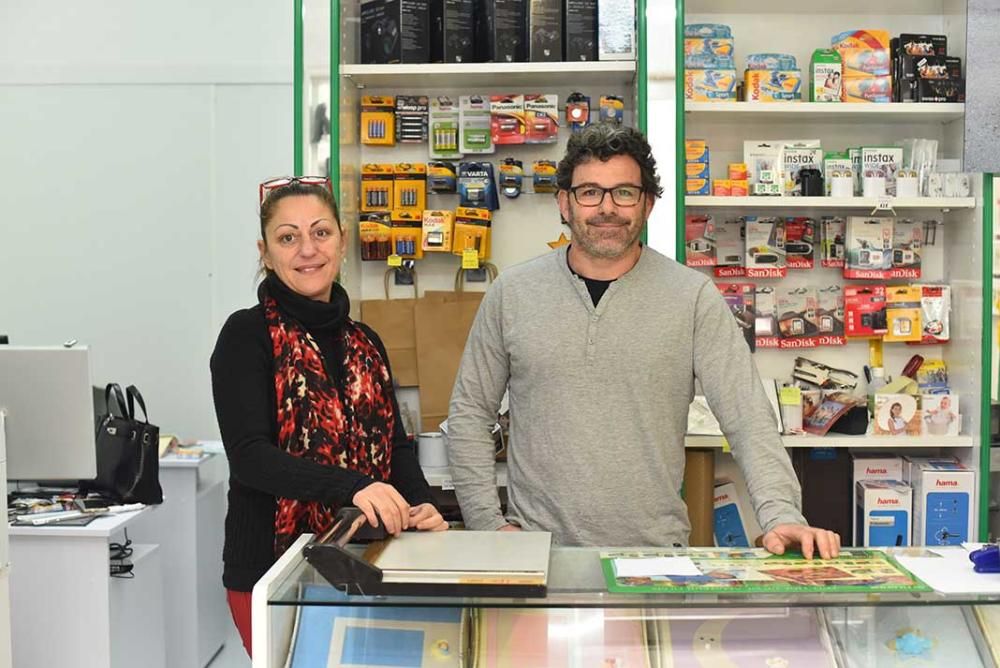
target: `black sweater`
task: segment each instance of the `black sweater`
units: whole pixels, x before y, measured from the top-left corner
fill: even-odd
[[[272,345],[261,304],[233,313],[221,330],[211,360],[213,392],[216,413],[230,468],[230,485],[225,531],[223,584],[227,589],[248,592],[274,561],[274,519],[277,497],[322,502],[338,506],[350,504],[355,493],[375,481],[356,471],[324,465],[285,453],[277,447],[277,427]],[[348,317],[349,301],[346,292],[335,283],[331,303],[312,301],[288,289],[273,275],[261,284],[261,295],[270,292],[285,315],[296,320],[310,332],[320,348],[329,373],[339,385],[341,381],[343,353],[341,330]],[[396,417],[389,482],[413,505],[432,501],[431,494],[399,416],[398,404],[393,392],[392,403]],[[362,323],[358,323],[379,351],[388,368],[388,358],[377,334]]]

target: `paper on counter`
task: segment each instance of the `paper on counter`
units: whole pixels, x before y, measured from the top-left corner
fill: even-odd
[[[614,560],[615,575],[619,577],[644,577],[669,575],[680,576],[699,576],[703,574],[689,557],[651,557],[649,558],[620,558]]]
[[[970,560],[966,549],[956,546],[949,548],[936,548],[931,551],[944,558],[896,556],[897,561],[912,574],[937,591],[946,594],[991,594],[1000,593],[1000,574],[976,573]]]

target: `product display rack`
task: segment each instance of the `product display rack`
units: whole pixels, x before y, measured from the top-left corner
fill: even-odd
[[[887,373],[895,376],[909,356],[942,357],[948,363],[952,390],[962,397],[963,435],[947,439],[885,437],[785,436],[785,446],[871,448],[903,453],[952,454],[979,472],[978,534],[986,538],[989,489],[989,416],[992,322],[990,316],[992,260],[992,178],[975,177],[972,198],[827,198],[686,196],[683,176],[676,179],[677,219],[675,258],[685,261],[685,212],[706,213],[726,218],[742,215],[890,215],[939,220],[937,247],[926,248],[924,276],[913,283],[946,282],[952,286],[952,341],[944,346],[910,346],[888,343],[881,347]],[[728,162],[742,162],[742,140],[821,139],[824,152],[862,145],[889,145],[908,136],[938,139],[939,171],[961,171],[964,124],[964,104],[905,104],[686,102],[680,90],[677,97],[677,174],[685,173],[684,138],[708,140],[714,177],[722,178]],[[683,28],[685,23],[724,23],[732,26],[738,79],[747,53],[780,51],[794,54],[802,71],[803,100],[808,98],[810,52],[828,45],[831,34],[848,29],[881,28],[896,34],[903,32],[947,34],[950,54],[965,58],[965,3],[938,0],[901,1],[874,4],[850,0],[831,6],[806,6],[786,0],[767,0],[749,5],[731,0],[679,0],[677,4],[677,80],[683,81]],[[786,350],[759,350],[754,354],[763,376],[790,377],[793,357],[800,355],[859,372],[870,361],[868,341],[850,339],[845,347]],[[715,280],[753,282],[764,285],[862,283],[838,276],[838,270],[822,268],[818,266],[780,280],[735,278]],[[711,447],[712,437],[696,437],[695,442]],[[775,35],[783,36],[779,47]]]
[[[636,0],[637,59],[632,61],[409,64],[359,65],[360,0],[305,1],[308,20],[296,34],[304,43],[296,43],[296,51],[306,53],[301,71],[296,70],[296,93],[303,101],[296,110],[296,172],[317,173],[329,156],[331,178],[338,186],[341,215],[351,241],[341,278],[354,302],[384,297],[383,278],[388,267],[384,261],[361,261],[357,243],[358,197],[361,164],[388,162],[428,162],[427,144],[397,144],[394,148],[360,145],[358,128],[360,96],[410,94],[461,96],[470,94],[551,93],[559,95],[559,113],[562,118],[565,97],[576,90],[590,96],[595,119],[600,94],[619,95],[625,99],[625,123],[645,129],[645,0]],[[551,195],[534,195],[529,189],[514,201],[501,197],[501,209],[494,214],[492,262],[499,270],[548,251],[548,244],[569,230],[561,224]],[[440,252],[417,262],[420,290],[451,290],[460,258]],[[463,158],[498,163],[507,156],[524,160],[526,174],[533,159],[560,159],[569,131],[561,127],[557,144],[497,147],[496,153]],[[330,144],[327,136],[317,143],[310,141],[314,120],[312,112],[320,101],[340,113],[330,114],[330,136],[340,139]],[[427,208],[454,209],[459,202],[455,195],[429,195]],[[328,22],[329,37],[319,35],[314,26]]]

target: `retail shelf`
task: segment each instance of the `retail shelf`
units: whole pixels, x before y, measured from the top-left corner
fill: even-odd
[[[473,63],[365,65],[341,65],[340,74],[349,78],[360,88],[407,88],[417,86],[430,90],[437,88],[488,88],[498,81],[503,86],[536,86],[540,87],[593,85],[594,86],[631,84],[635,77],[636,65],[635,61],[594,61],[586,62]]]
[[[907,123],[930,122],[943,123],[963,119],[965,112],[965,105],[961,103],[949,104],[908,104],[904,103],[884,104],[860,104],[807,102],[767,103],[725,102],[686,102],[685,111],[689,117],[704,121],[741,123],[754,122],[809,123],[846,123],[868,122]]]
[[[803,435],[781,436],[786,448],[809,447],[842,448],[965,448],[974,446],[974,437],[969,435],[934,437],[880,436],[869,435],[853,436],[830,434],[825,436]],[[722,447],[722,436],[696,436],[690,435],[685,437],[685,446],[691,448],[713,448]]]
[[[422,467],[423,472],[431,488],[440,488],[444,490],[450,490],[454,489],[450,467]],[[497,483],[499,487],[506,487],[507,483],[507,466],[506,462],[498,462],[495,467],[497,479]]]
[[[793,208],[862,209],[875,210],[879,205],[881,199],[860,197],[848,198],[820,197],[778,197],[756,196],[739,197],[687,196],[684,203],[688,207],[742,208]],[[919,197],[917,198],[893,198],[889,200],[893,209],[938,209],[942,210],[961,209],[975,209],[977,200],[973,197],[963,198],[943,198]]]
[[[687,15],[708,14],[791,14],[799,16],[846,15],[864,14],[885,16],[926,15],[940,16],[950,3],[939,0],[882,0],[876,3],[869,0],[841,0],[831,3],[803,3],[799,0],[768,0],[764,2],[747,2],[743,0],[686,0],[685,9]]]

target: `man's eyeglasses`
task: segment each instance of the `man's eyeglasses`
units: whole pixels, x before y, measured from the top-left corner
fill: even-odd
[[[604,200],[605,196],[609,193],[615,205],[622,207],[630,207],[638,204],[643,193],[642,187],[634,185],[620,185],[609,188],[603,188],[599,186],[589,184],[585,184],[569,188],[578,204],[582,206],[591,207],[599,206]]]
[[[312,185],[321,186],[331,191],[331,183],[329,178],[321,176],[300,176],[298,177],[282,177],[271,179],[260,184],[259,189],[259,203],[262,204],[269,194],[276,190],[293,184]]]

